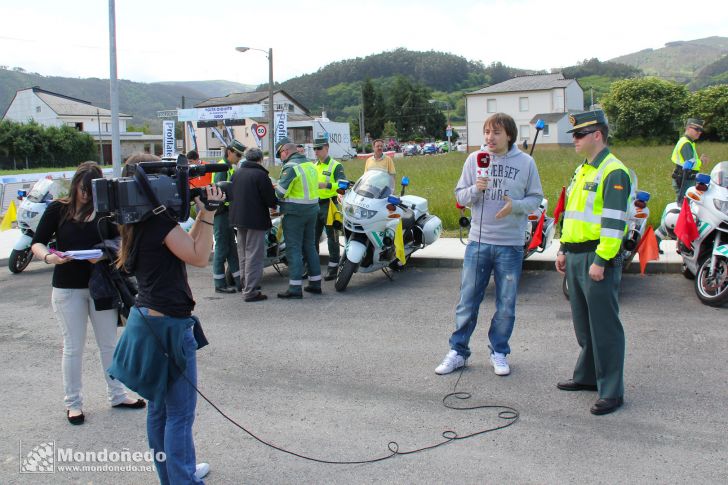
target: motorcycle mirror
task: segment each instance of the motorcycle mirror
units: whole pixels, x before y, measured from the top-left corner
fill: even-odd
[[[543,130],[544,126],[545,128],[545,123],[542,119],[538,119],[535,124],[535,128],[538,130]]]
[[[391,195],[387,197],[387,202],[394,205],[398,205],[401,203],[401,199],[399,197],[392,195]]]
[[[701,183],[707,185],[710,183],[711,179],[710,180],[710,175],[706,174],[697,174],[696,179],[696,183]]]
[[[466,228],[470,226],[470,219],[464,216],[459,218],[459,226],[463,228]]]
[[[410,182],[408,177],[407,176],[403,176],[401,180],[401,185],[404,186],[408,186]]]
[[[636,199],[644,202],[648,202],[650,199],[650,193],[645,191],[638,191],[636,195]]]

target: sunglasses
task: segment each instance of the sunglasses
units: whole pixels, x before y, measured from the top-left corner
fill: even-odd
[[[594,133],[597,130],[590,130],[592,131],[588,131],[576,132],[572,133],[573,138],[577,139],[581,139],[585,137],[590,134]]]

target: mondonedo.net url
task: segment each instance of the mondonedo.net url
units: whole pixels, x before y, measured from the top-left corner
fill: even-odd
[[[144,465],[116,465],[104,464],[102,465],[56,465],[56,472],[154,472],[154,464]]]

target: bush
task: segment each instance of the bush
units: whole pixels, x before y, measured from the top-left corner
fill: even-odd
[[[24,167],[28,169],[42,167],[53,168],[77,165],[82,161],[99,159],[95,141],[91,136],[68,126],[56,127],[45,127],[35,122],[25,123],[19,123],[7,121],[0,121],[0,169],[14,169],[18,167]]]

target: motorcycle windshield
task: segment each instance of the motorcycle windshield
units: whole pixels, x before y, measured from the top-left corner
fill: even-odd
[[[27,197],[29,201],[39,203],[43,201],[49,193],[54,181],[48,178],[44,178],[39,180],[35,183]]]
[[[364,197],[376,199],[385,199],[394,192],[394,179],[388,172],[376,169],[371,169],[363,174],[361,178],[358,180],[353,189],[356,194]]]
[[[728,188],[728,161],[723,161],[718,164],[712,169],[711,174],[711,183],[716,184],[724,188]]]

